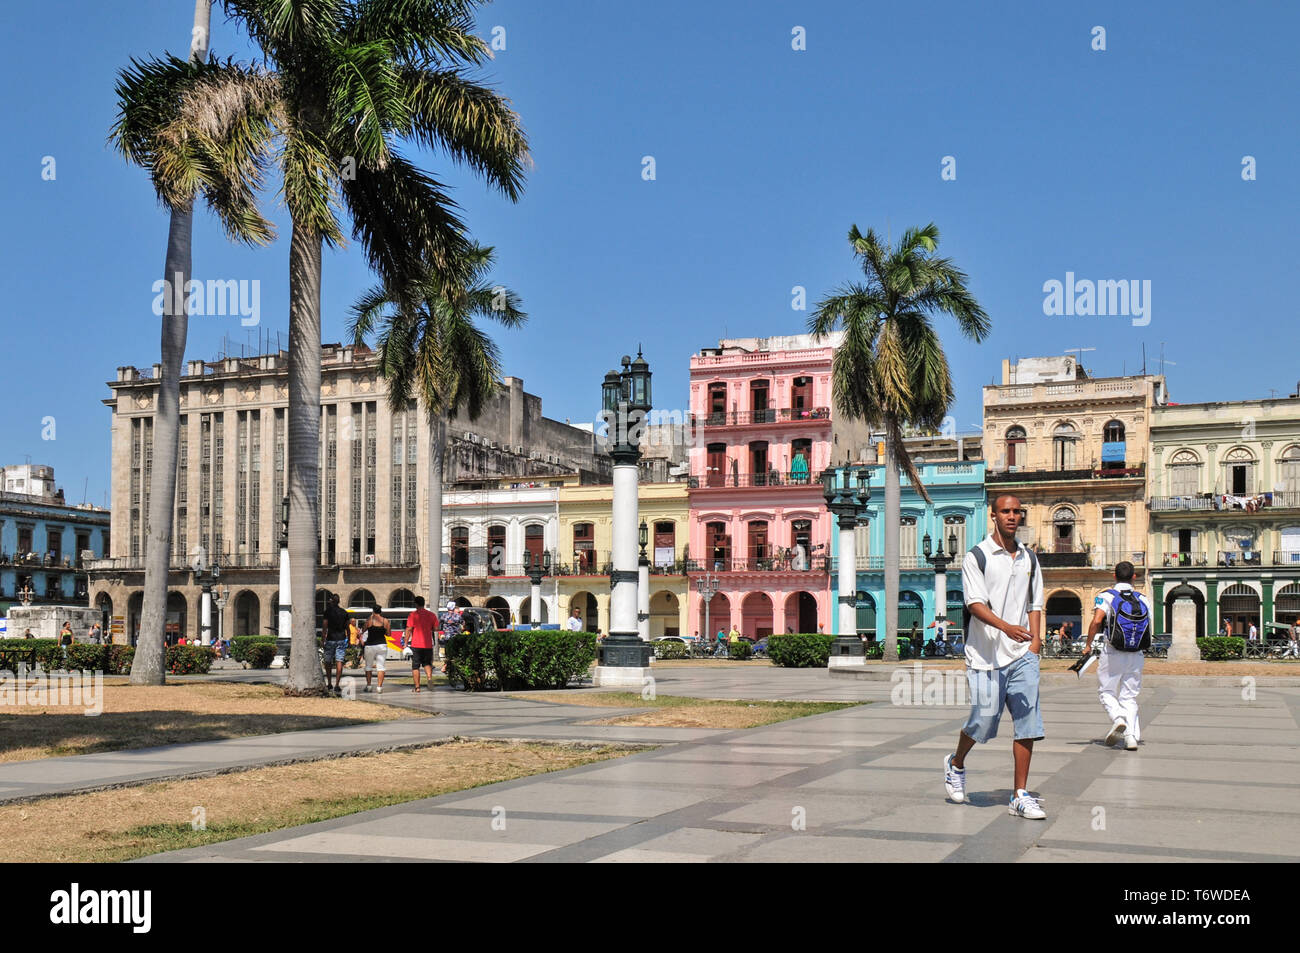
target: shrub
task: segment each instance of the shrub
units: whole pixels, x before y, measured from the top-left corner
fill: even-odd
[[[65,665],[68,670],[109,672],[109,652],[110,646],[85,643],[76,643],[67,647]]]
[[[592,633],[578,633],[550,630],[463,633],[452,638],[446,645],[448,675],[450,680],[462,682],[468,691],[529,689],[538,688],[564,688],[572,678],[585,672],[596,657],[596,636]]]
[[[108,660],[104,672],[121,675],[129,675],[132,666],[135,650],[134,646],[113,644],[106,647],[108,651]]]
[[[871,659],[878,660],[883,658],[884,642],[877,640],[867,642],[865,646],[865,659]]]
[[[247,635],[238,636],[231,640],[230,657],[237,661],[249,661],[249,651],[252,646],[270,644],[274,649],[276,637],[272,635]],[[253,667],[266,667],[256,665]]]
[[[57,639],[37,639],[12,638],[0,640],[0,650],[19,650],[22,654],[17,657],[26,663],[28,652],[36,651],[36,664],[46,671],[54,671],[64,667],[63,651]]]
[[[768,641],[768,654],[774,664],[786,667],[827,667],[831,648],[837,636],[826,634],[806,633],[797,634],[771,635]]]
[[[192,645],[176,645],[168,647],[166,655],[166,666],[168,672],[175,675],[206,674],[215,658],[215,652],[210,646]]]
[[[1206,661],[1217,661],[1244,658],[1246,639],[1239,637],[1212,636],[1197,638],[1196,642],[1201,651],[1202,659]]]
[[[258,642],[249,644],[243,647],[243,657],[238,660],[248,662],[251,667],[257,669],[268,669],[277,653],[277,649],[273,639],[269,642]]]
[[[746,660],[751,658],[753,654],[753,644],[747,640],[742,639],[736,642],[728,643],[728,657],[732,659],[741,660]]]
[[[690,658],[690,647],[679,642],[668,640],[652,642],[656,659],[683,659]]]

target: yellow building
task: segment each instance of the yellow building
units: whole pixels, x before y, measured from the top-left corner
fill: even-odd
[[[612,546],[612,485],[568,485],[558,488],[558,541],[557,598],[564,619],[576,608],[580,610],[585,630],[609,634],[609,576]],[[688,582],[685,573],[686,548],[688,541],[688,494],[686,482],[642,483],[639,487],[639,519],[647,524],[647,555],[651,563],[650,588],[650,635],[653,640],[668,635],[692,635],[686,630]]]
[[[1072,356],[1003,361],[1002,384],[984,387],[984,451],[989,464],[985,479],[990,504],[1003,491],[1017,494],[1027,515],[1018,537],[1037,552],[1045,584],[1045,613],[1048,630],[1070,620],[1075,635],[1080,634],[1096,593],[1112,585],[1115,563],[1126,560],[1135,564],[1135,588],[1146,589],[1148,511],[1146,505],[1146,468],[1153,411],[1167,402],[1164,377],[1153,375],[1092,379]]]

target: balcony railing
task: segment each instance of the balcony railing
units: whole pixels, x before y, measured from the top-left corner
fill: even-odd
[[[1300,491],[1275,491],[1255,494],[1203,494],[1179,496],[1154,496],[1149,499],[1148,505],[1150,512],[1187,511],[1253,513],[1267,509],[1300,508]]]
[[[1275,550],[1272,554],[1272,565],[1293,565],[1300,566],[1300,551],[1296,550]]]
[[[1203,551],[1189,551],[1185,552],[1178,552],[1164,553],[1160,555],[1162,567],[1181,568],[1188,568],[1203,567],[1208,566],[1210,555]]]
[[[805,487],[816,486],[820,492],[820,475],[814,472],[794,473],[772,470],[765,473],[740,473],[733,475],[725,475],[721,473],[712,473],[705,477],[693,476],[688,479],[688,489],[699,489],[753,487],[800,486]]]
[[[694,427],[709,427],[759,425],[794,422],[825,421],[829,422],[831,414],[830,407],[815,407],[813,408],[772,408],[748,411],[717,412],[706,414],[691,414],[691,421]]]
[[[772,557],[760,558],[699,560],[686,560],[686,568],[688,572],[712,572],[725,573],[748,572],[768,572],[804,574],[811,573],[825,573],[833,571],[833,559],[828,556],[814,556],[802,562],[797,562],[792,559],[783,559]]]
[[[855,560],[857,570],[864,571],[882,571],[885,567],[883,555],[856,555]],[[899,556],[898,564],[900,569],[926,569],[930,568],[924,557],[919,555]],[[960,561],[950,564],[948,572],[960,572]]]
[[[1218,560],[1217,565],[1221,567],[1230,568],[1259,567],[1262,562],[1262,552],[1255,550],[1237,550],[1233,551],[1217,551]]]
[[[986,481],[1002,483],[1027,482],[1043,482],[1073,480],[1087,480],[1130,479],[1143,477],[1145,473],[1145,464],[1140,463],[1134,466],[1119,468],[1048,469],[1039,468],[1033,469],[1019,468],[986,473]]]

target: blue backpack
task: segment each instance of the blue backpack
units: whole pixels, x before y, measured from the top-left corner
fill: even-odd
[[[1129,652],[1144,651],[1150,647],[1150,617],[1146,607],[1134,590],[1109,589],[1105,591],[1113,596],[1106,640],[1116,649]]]

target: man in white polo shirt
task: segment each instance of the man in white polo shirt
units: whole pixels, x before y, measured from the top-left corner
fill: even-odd
[[[971,697],[971,712],[960,735],[956,752],[945,757],[945,787],[948,798],[957,803],[965,802],[965,757],[974,745],[995,738],[1003,708],[1010,710],[1014,725],[1014,772],[1009,814],[1036,820],[1047,815],[1026,788],[1034,741],[1044,737],[1039,701],[1039,653],[1041,649],[1043,581],[1036,557],[1014,537],[1022,518],[1022,503],[1014,494],[1002,493],[993,502],[994,531],[965,556],[962,570],[963,592],[971,616],[965,642],[968,687]]]

